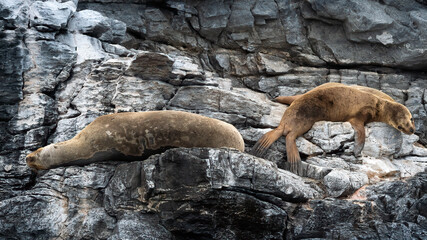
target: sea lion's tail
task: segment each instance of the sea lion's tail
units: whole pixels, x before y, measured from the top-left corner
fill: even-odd
[[[283,130],[279,129],[276,128],[268,132],[261,137],[254,146],[251,151],[251,154],[258,157],[262,157],[266,152],[271,145],[273,143],[283,134]]]
[[[290,96],[280,96],[275,98],[274,101],[277,102],[289,105],[294,101],[303,95],[301,95],[300,93],[300,95]]]

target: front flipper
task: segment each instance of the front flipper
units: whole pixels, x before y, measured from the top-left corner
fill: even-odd
[[[273,143],[283,134],[283,130],[279,129],[276,128],[268,132],[261,137],[254,146],[251,151],[251,154],[258,157],[262,157],[271,145]]]
[[[356,157],[361,155],[361,150],[362,152],[365,142],[365,133],[364,122],[360,120],[356,119],[352,119],[348,122],[350,122],[352,126],[355,131],[355,139],[354,150],[354,154]]]

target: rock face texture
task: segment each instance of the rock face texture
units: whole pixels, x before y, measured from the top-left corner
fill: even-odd
[[[209,1],[47,0],[2,0],[0,7],[0,238],[11,239],[350,239],[427,239],[427,113],[427,74],[427,4],[423,1],[349,1],[293,0]],[[308,176],[301,177],[284,170],[286,156],[284,137],[272,145],[264,159],[228,149],[173,149],[140,161],[99,163],[86,166],[63,167],[35,173],[25,165],[25,155],[40,147],[71,138],[98,116],[115,112],[171,109],[194,112],[231,123],[239,129],[249,150],[262,135],[278,125],[286,106],[271,101],[275,96],[300,94],[326,82],[363,85],[381,90],[409,108],[415,120],[417,134],[408,136],[380,122],[366,125],[366,143],[360,158],[353,155],[354,131],[349,123],[319,122],[296,141]]]

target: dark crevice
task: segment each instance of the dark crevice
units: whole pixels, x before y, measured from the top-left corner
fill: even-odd
[[[22,190],[30,190],[36,185],[37,181],[37,173],[33,171],[31,171],[31,176],[30,174],[29,179],[28,183],[27,183],[23,186]]]

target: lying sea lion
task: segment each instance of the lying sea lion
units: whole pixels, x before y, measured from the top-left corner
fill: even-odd
[[[391,101],[395,101],[393,98],[379,90],[372,88],[364,86],[354,85],[349,85],[349,86],[359,90],[367,92],[375,95],[378,97]],[[298,94],[300,95],[288,96],[280,96],[275,98],[274,101],[285,104],[289,105],[294,101],[303,95],[304,94]],[[326,83],[316,87],[317,89],[321,88],[330,87],[343,86],[341,85],[348,86],[340,83]]]
[[[234,126],[219,120],[191,113],[178,111],[152,111],[151,112],[119,113],[107,115],[99,117],[83,129],[80,133],[70,140],[49,145],[32,152],[26,157],[27,165],[35,170],[52,168],[59,166],[78,164],[87,164],[100,161],[113,160],[141,160],[157,151],[161,151],[173,147],[192,147],[233,148],[244,152],[244,142],[241,135]]]
[[[350,122],[352,126],[356,131],[354,151],[356,155],[359,155],[363,148],[365,141],[365,133],[364,124],[371,122],[384,122],[401,131],[407,134],[413,134],[415,130],[414,122],[410,111],[403,105],[390,100],[386,97],[380,97],[364,90],[363,91],[351,86],[347,86],[343,84],[337,84],[334,86],[330,85],[326,87],[322,85],[294,99],[285,112],[278,127],[266,133],[255,145],[252,150],[252,154],[258,156],[262,156],[269,147],[274,142],[282,135],[286,136],[286,143],[287,159],[290,164],[291,171],[295,172],[299,171],[298,167],[301,160],[295,141],[297,137],[305,133],[318,121]]]

